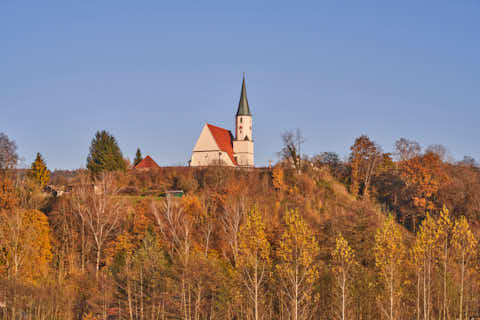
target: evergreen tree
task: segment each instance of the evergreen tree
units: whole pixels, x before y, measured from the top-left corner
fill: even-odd
[[[107,171],[126,170],[126,165],[122,153],[114,136],[105,130],[98,131],[92,140],[87,161],[87,168],[91,173],[96,174],[103,171]]]
[[[50,176],[50,172],[47,168],[46,164],[43,158],[40,153],[37,153],[35,161],[32,163],[31,168],[31,175],[36,182],[42,187],[43,187],[49,182]]]
[[[137,148],[137,150],[135,156],[133,167],[134,165],[134,167],[140,163],[143,159],[140,149],[141,148]]]

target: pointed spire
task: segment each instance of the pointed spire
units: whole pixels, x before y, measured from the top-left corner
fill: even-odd
[[[243,74],[243,80],[242,85],[241,94],[239,102],[238,110],[236,115],[238,116],[241,115],[246,115],[251,116],[251,115],[248,102],[246,90],[245,75],[245,71]]]

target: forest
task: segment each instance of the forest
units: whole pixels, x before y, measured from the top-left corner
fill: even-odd
[[[320,152],[312,157],[300,154],[303,138],[298,130],[282,134],[283,149],[279,151],[279,161],[271,167],[248,169],[231,168],[218,163],[207,167],[163,167],[153,170],[136,170],[132,168],[143,158],[139,149],[132,163],[123,155],[115,138],[107,131],[99,131],[92,140],[85,168],[71,171],[49,171],[46,161],[40,153],[28,169],[20,169],[15,139],[0,132],[0,319],[126,319],[130,320],[171,319],[195,320],[206,319],[248,320],[366,319],[480,319],[480,260],[478,243],[480,228],[480,169],[474,158],[466,157],[461,161],[452,160],[444,146],[434,145],[423,149],[417,142],[402,138],[396,141],[393,153],[385,153],[379,145],[364,134],[354,140],[345,160],[334,152]],[[182,190],[182,195],[172,194],[170,190]]]

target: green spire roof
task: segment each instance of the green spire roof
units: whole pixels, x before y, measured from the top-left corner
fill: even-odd
[[[245,81],[245,72],[243,75],[243,80],[242,85],[241,94],[239,102],[238,110],[236,115],[238,116],[241,115],[246,115],[251,116],[247,97]]]

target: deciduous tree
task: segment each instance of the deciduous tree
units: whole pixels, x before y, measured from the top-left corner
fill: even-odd
[[[477,255],[478,247],[478,243],[465,217],[463,216],[456,221],[454,225],[452,242],[455,249],[455,257],[460,266],[460,281],[459,304],[459,320],[466,319],[464,304],[465,280],[468,276],[468,271],[473,259]]]
[[[3,174],[7,170],[12,168],[16,166],[18,159],[17,146],[14,140],[10,139],[7,135],[0,131],[0,174]]]
[[[334,274],[336,285],[340,292],[339,297],[340,312],[338,318],[342,320],[347,319],[347,311],[349,296],[349,290],[350,282],[352,279],[352,274],[354,266],[356,265],[355,254],[353,250],[349,245],[347,240],[340,233],[336,239],[336,246],[332,254],[332,270]]]
[[[366,135],[362,135],[356,139],[354,143],[351,147],[350,161],[351,173],[351,190],[354,195],[368,196],[371,180],[381,159],[381,148]]]
[[[378,229],[375,238],[375,245],[374,249],[375,259],[375,263],[379,277],[384,288],[384,298],[382,299],[382,310],[386,317],[390,320],[398,319],[399,306],[402,295],[402,270],[404,263],[406,253],[401,230],[391,215],[386,218],[382,228]]]
[[[277,253],[279,263],[276,268],[280,281],[282,289],[288,299],[287,308],[290,314],[290,319],[297,320],[304,319],[308,319],[312,310],[312,304],[314,301],[312,294],[313,285],[318,276],[318,267],[315,260],[319,252],[319,248],[315,237],[309,226],[299,214],[296,210],[285,213],[285,229],[281,237]]]
[[[240,241],[239,245],[238,266],[244,286],[247,292],[247,296],[253,305],[253,319],[258,320],[262,318],[261,309],[261,304],[263,303],[265,283],[267,279],[270,266],[270,244],[267,238],[262,216],[258,209],[254,208],[248,212],[247,216],[244,223],[241,227],[239,237]]]

